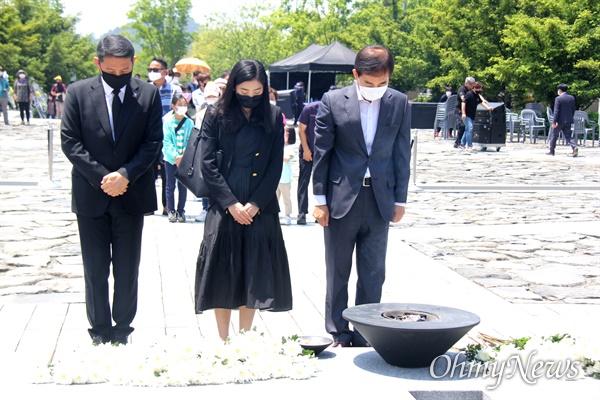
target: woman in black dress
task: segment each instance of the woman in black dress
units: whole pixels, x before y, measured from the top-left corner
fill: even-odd
[[[227,340],[232,309],[239,309],[240,329],[250,331],[256,310],[285,311],[292,309],[292,295],[287,255],[278,216],[279,210],[276,192],[282,169],[284,130],[281,110],[269,102],[267,76],[263,64],[254,60],[244,60],[237,63],[233,69],[224,92],[214,107],[210,107],[204,119],[202,130],[201,165],[202,174],[211,191],[203,238],[197,263],[195,287],[195,306],[196,314],[214,308],[220,338]]]

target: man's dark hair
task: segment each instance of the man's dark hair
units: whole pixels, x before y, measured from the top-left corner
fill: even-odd
[[[197,70],[193,72],[193,76],[194,78],[201,74],[202,72],[199,70]]]
[[[135,50],[131,42],[121,35],[113,35],[111,34],[101,38],[97,46],[97,56],[100,61],[103,61],[104,57],[130,58],[132,61],[135,54]]]
[[[231,69],[227,69],[223,71],[220,77],[224,79],[228,79],[231,73]]]
[[[387,73],[391,75],[394,69],[394,58],[390,50],[381,45],[369,45],[360,50],[357,55],[355,60],[354,67],[360,77],[361,74],[376,75],[375,76]]]
[[[452,91],[452,87],[450,86],[445,86],[445,91]]]
[[[482,89],[484,86],[482,82],[478,81],[477,81],[473,84],[473,88],[476,89]]]
[[[557,86],[557,89],[561,90],[563,92],[567,92],[568,90],[568,86],[566,84],[562,83]]]
[[[156,62],[160,63],[162,68],[164,69],[168,69],[168,65],[167,61],[163,58],[159,57],[156,57],[152,59],[151,62]]]

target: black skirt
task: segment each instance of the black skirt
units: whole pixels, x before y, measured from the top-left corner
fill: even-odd
[[[278,214],[257,214],[250,225],[242,225],[236,222],[231,215],[214,202],[207,212],[204,233],[197,262],[195,285],[195,313],[216,308],[234,309],[244,306],[253,309],[276,311],[287,311],[292,309],[292,294],[288,260]],[[251,172],[251,163],[256,136],[252,129],[243,129],[237,136],[235,161],[226,180],[233,193],[242,204],[248,201]]]

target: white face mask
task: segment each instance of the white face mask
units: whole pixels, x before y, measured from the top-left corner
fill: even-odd
[[[449,97],[453,94],[452,93],[451,91],[446,91],[446,96]]]
[[[274,100],[270,100],[270,104],[274,105],[275,107],[277,104],[278,103]]]
[[[185,115],[187,111],[187,107],[183,106],[178,106],[175,110],[175,112],[176,114],[181,116]]]
[[[381,98],[387,90],[388,86],[374,87],[369,87],[361,86],[359,85],[360,90],[363,97],[365,99],[369,101],[373,101]]]
[[[206,101],[208,105],[212,105],[216,104],[216,103],[218,100],[218,98],[206,98]]]
[[[162,77],[162,73],[158,72],[152,72],[148,73],[148,78],[153,82],[160,79]]]
[[[165,79],[167,83],[171,83],[173,79],[174,78],[170,76],[166,76]]]
[[[21,79],[24,79],[26,75],[22,73],[17,76]]]
[[[557,94],[560,95],[562,93],[559,91],[557,91]]]
[[[179,77],[175,76],[172,79],[172,83],[177,84],[179,83]]]

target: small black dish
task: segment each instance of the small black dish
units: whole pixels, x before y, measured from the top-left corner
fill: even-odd
[[[300,345],[304,349],[313,351],[315,358],[323,351],[333,343],[333,339],[320,336],[299,336],[297,340]]]

